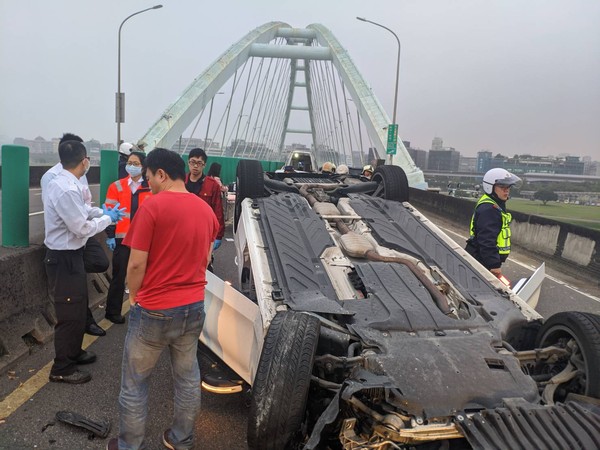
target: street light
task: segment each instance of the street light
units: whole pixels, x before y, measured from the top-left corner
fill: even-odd
[[[121,137],[121,123],[124,123],[125,104],[124,103],[124,93],[121,92],[121,31],[125,22],[134,16],[150,10],[162,8],[164,5],[155,5],[155,6],[141,10],[130,15],[121,22],[118,33],[118,90],[116,94],[116,112],[115,110],[117,126],[117,149],[119,148]]]
[[[395,38],[398,44],[398,51],[396,72],[395,91],[394,98],[393,115],[392,124],[396,124],[397,97],[398,95],[399,71],[400,58],[401,48],[401,44],[399,39],[395,32],[389,28],[385,26],[367,19],[363,17],[356,17],[358,20],[372,24],[382,28],[390,32]],[[393,156],[391,153],[390,156],[389,162],[391,165],[393,160]]]

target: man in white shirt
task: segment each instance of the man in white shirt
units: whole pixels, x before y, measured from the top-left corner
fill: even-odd
[[[48,279],[49,292],[55,307],[56,318],[54,346],[56,354],[49,378],[52,382],[64,382],[74,384],[85,383],[91,379],[89,372],[78,370],[77,365],[95,362],[96,357],[93,353],[82,350],[81,346],[85,329],[88,293],[83,254],[87,240],[121,218],[122,214],[117,205],[111,210],[105,210],[87,205],[84,200],[83,187],[79,180],[89,170],[90,162],[84,145],[77,141],[66,141],[59,145],[59,154],[63,169],[46,186],[44,199],[45,244],[48,249],[44,260]]]
[[[110,263],[102,247],[96,240],[92,238],[87,241],[84,251],[84,258],[85,268],[87,273],[99,273],[107,271]],[[42,191],[42,201],[45,202],[45,194],[47,191],[47,187],[51,180],[55,178],[63,169],[63,165],[59,162],[45,173],[40,180],[40,184]],[[88,304],[86,319],[86,333],[96,336],[103,336],[107,333],[96,323]],[[79,180],[84,190],[82,190],[85,203],[90,206],[92,205],[92,196],[86,175],[83,175]],[[80,137],[71,133],[64,133],[59,143],[59,145],[66,141],[74,140],[83,143],[83,139]]]

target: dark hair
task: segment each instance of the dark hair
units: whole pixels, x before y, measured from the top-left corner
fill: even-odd
[[[59,142],[59,145],[67,141],[75,141],[83,143],[83,139],[77,135],[70,133],[64,133]]]
[[[85,146],[81,142],[74,140],[63,141],[59,146],[58,151],[61,163],[64,169],[71,169],[75,167],[85,158],[87,153]]]
[[[132,151],[128,157],[127,158],[128,161],[130,155],[131,156],[137,156],[139,159],[141,164],[144,165],[145,160],[147,155],[145,153],[137,151]]]
[[[199,148],[195,148],[191,150],[190,150],[188,158],[198,157],[201,158],[206,164],[207,159],[207,155],[205,151],[203,149]]]
[[[161,169],[173,180],[185,180],[185,163],[178,153],[162,148],[154,148],[146,157],[144,163],[144,172],[146,169],[151,170],[152,174],[156,174],[157,170]]]
[[[220,176],[221,168],[222,167],[220,163],[214,162],[210,165],[210,167],[208,171],[207,176],[218,177]]]

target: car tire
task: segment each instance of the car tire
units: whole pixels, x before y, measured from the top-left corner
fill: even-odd
[[[316,317],[289,311],[278,312],[271,323],[264,342],[252,390],[252,397],[248,419],[248,431],[247,436],[249,449],[278,450],[292,448],[294,443],[300,440],[299,431],[304,420],[313,364],[319,336],[320,322]]]
[[[542,326],[539,331],[536,347],[540,348],[552,345],[558,345],[564,347],[566,340],[574,339],[577,344],[584,367],[578,367],[584,373],[557,390],[556,399],[563,401],[568,393],[573,393],[600,398],[600,316],[588,313],[570,311],[557,313],[549,318]],[[562,364],[563,368],[567,361],[563,359]],[[560,371],[561,367],[559,364],[555,369]]]
[[[398,166],[389,165],[383,165],[376,168],[370,180],[379,183],[378,187],[372,196],[380,197],[389,200],[404,202],[409,200],[409,187],[406,174],[402,168]]]
[[[263,168],[259,160],[240,160],[237,167],[236,176],[236,196],[234,208],[234,231],[237,231],[237,227],[241,213],[241,204],[244,199],[249,198],[259,198],[265,196]]]

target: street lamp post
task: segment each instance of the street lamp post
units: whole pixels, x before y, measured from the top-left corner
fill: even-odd
[[[121,92],[121,31],[125,22],[134,16],[150,10],[162,8],[163,5],[158,4],[152,7],[141,10],[134,13],[125,18],[120,24],[118,34],[118,90],[116,94],[116,105],[115,118],[117,125],[117,149],[119,148],[121,137],[121,123],[124,123],[125,108],[124,97],[124,93]]]
[[[358,20],[372,24],[382,28],[390,32],[395,38],[398,44],[398,51],[396,69],[395,91],[394,98],[393,113],[392,124],[396,124],[397,99],[398,95],[399,74],[399,70],[401,49],[401,44],[399,39],[395,32],[389,28],[385,26],[367,19],[363,17],[356,17]],[[393,156],[391,153],[389,156],[389,163],[392,164],[393,160]]]

